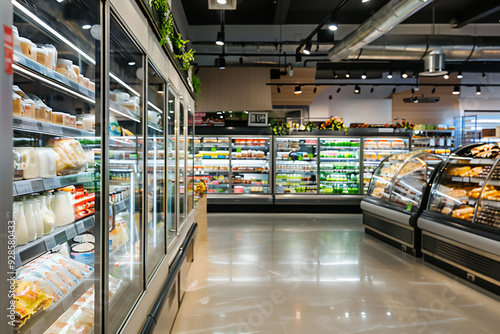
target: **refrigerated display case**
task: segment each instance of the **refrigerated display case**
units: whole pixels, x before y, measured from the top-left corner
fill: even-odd
[[[420,256],[421,231],[416,226],[416,222],[419,216],[426,207],[430,189],[428,185],[432,183],[435,173],[443,162],[443,158],[420,150],[407,153],[399,153],[386,157],[380,164],[373,174],[367,196],[360,204],[363,211],[363,222],[366,232],[414,256]]]
[[[386,136],[382,137],[364,137],[363,142],[363,193],[367,193],[368,189],[373,173],[377,168],[381,161],[392,154],[409,152],[410,148],[410,139],[404,136],[398,137],[393,137]]]
[[[500,268],[500,237],[498,207],[498,202],[500,191],[499,173],[500,169],[498,153],[500,149],[497,144],[482,144],[476,143],[461,147],[454,151],[447,161],[440,169],[432,188],[428,206],[418,220],[418,227],[423,230],[422,243],[422,250],[425,260],[472,282],[500,294],[500,272],[494,268]]]
[[[13,102],[13,120],[12,139],[8,139],[8,132],[4,133],[4,139],[12,141],[14,150],[3,151],[5,158],[13,153],[14,163],[12,190],[14,199],[12,208],[16,239],[15,260],[8,268],[12,275],[12,284],[16,284],[15,297],[15,318],[9,326],[5,320],[0,325],[0,333],[42,333],[53,327],[68,325],[77,330],[83,327],[94,328],[94,289],[96,281],[94,255],[101,252],[101,239],[89,233],[101,226],[100,211],[96,203],[101,199],[100,127],[97,121],[102,117],[96,105],[95,89],[99,89],[97,64],[101,44],[89,34],[84,34],[78,22],[85,16],[99,25],[99,1],[78,1],[62,4],[55,8],[45,1],[12,1],[14,10],[13,23],[13,86],[8,90]],[[61,15],[79,5],[83,12],[67,16]],[[6,262],[2,262],[2,270],[7,272]],[[3,25],[6,35],[9,26]],[[93,240],[92,244],[83,241],[88,239]],[[7,172],[4,177],[12,180]],[[2,201],[11,200],[2,196]],[[4,116],[3,121],[12,120]],[[11,112],[5,109],[6,116]]]
[[[210,204],[225,204],[244,203],[249,204],[270,203],[272,199],[272,186],[269,173],[271,161],[271,140],[269,136],[222,136],[218,137],[212,136],[198,136],[194,138],[195,179],[204,181],[207,186],[208,200]]]
[[[177,132],[177,120],[178,112],[176,112],[176,108],[177,96],[171,87],[167,91],[167,104],[168,114],[165,120],[166,124],[167,135],[166,139],[167,145],[166,149],[167,153],[166,157],[167,161],[167,202],[167,248],[171,245],[175,238],[177,233],[177,221],[176,217],[177,209],[177,183],[178,185],[177,176],[177,160],[178,141],[176,140]]]
[[[166,83],[153,64],[148,61],[148,86],[147,119],[147,184],[145,189],[147,189],[146,214],[146,232],[145,236],[146,254],[146,279],[149,281],[164,255],[165,245],[165,220],[166,216],[165,207],[165,191],[166,187],[165,178],[165,136],[164,132],[165,98],[164,94]]]
[[[319,166],[320,184],[320,194],[360,194],[361,185],[360,184],[360,152],[361,138],[347,137],[336,138],[334,137],[319,138],[320,142]]]
[[[112,13],[110,23],[109,80],[110,94],[108,119],[110,140],[120,145],[109,145],[109,169],[108,187],[111,203],[109,241],[110,252],[107,267],[110,276],[121,281],[121,289],[109,305],[108,332],[115,332],[120,328],[143,291],[144,272],[143,239],[143,196],[149,194],[148,183],[148,174],[144,170],[144,131],[148,129],[144,110],[143,79],[147,72],[144,68],[145,53]],[[124,191],[130,196],[115,203],[113,199],[113,192]],[[158,134],[159,124],[151,128],[152,133]],[[109,280],[109,289],[114,281]],[[145,218],[149,220],[149,214]]]

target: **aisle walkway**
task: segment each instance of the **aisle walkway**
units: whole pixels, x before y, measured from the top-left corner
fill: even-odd
[[[467,285],[454,281],[453,277],[439,272],[417,259],[398,251],[363,233],[360,215],[261,214],[209,214],[209,241],[200,248],[188,277],[189,287],[172,332],[178,334],[229,334],[248,333],[285,334],[352,333],[500,333],[500,298],[489,294],[479,292]]]

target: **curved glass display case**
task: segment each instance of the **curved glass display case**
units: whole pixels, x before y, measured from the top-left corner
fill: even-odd
[[[480,286],[496,293],[500,293],[500,272],[492,268],[500,268],[500,206],[500,149],[499,144],[487,144],[475,143],[457,149],[440,169],[432,188],[428,207],[418,220],[418,227],[422,229],[422,251],[424,255],[424,260],[451,272]]]
[[[363,210],[363,220],[366,232],[415,256],[420,256],[420,241],[421,233],[416,227],[416,221],[418,217],[426,207],[426,201],[430,190],[428,185],[435,176],[435,172],[443,162],[443,157],[421,151],[415,151],[407,153],[399,153],[386,157],[375,171],[371,180],[368,191],[368,196],[362,201],[361,206]]]

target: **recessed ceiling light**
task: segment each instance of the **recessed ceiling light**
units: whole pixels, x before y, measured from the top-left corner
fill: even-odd
[[[137,63],[133,61],[129,61],[131,62],[128,62],[129,67],[130,66],[133,66]]]
[[[449,79],[449,75],[447,74],[446,74],[442,77],[447,80]]]
[[[371,1],[369,0],[363,0],[360,2],[365,3]]]
[[[481,87],[480,86],[476,86],[476,95],[481,95],[482,94],[481,89]]]
[[[86,24],[82,26],[82,29],[87,30],[91,28],[92,26],[90,24]]]
[[[456,85],[455,84],[454,89],[452,93],[454,95],[460,95],[460,86]]]
[[[227,0],[217,0],[217,3],[223,5],[227,4]]]

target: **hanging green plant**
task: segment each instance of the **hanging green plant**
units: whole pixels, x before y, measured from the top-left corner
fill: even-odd
[[[149,0],[149,5],[156,10],[159,15],[160,19],[160,35],[161,33],[160,45],[167,43],[167,38],[172,35],[173,35],[174,31],[173,17],[170,12],[170,8],[167,0]]]
[[[199,77],[197,75],[193,74],[192,77],[191,82],[195,93],[200,94],[201,92],[201,81]]]

